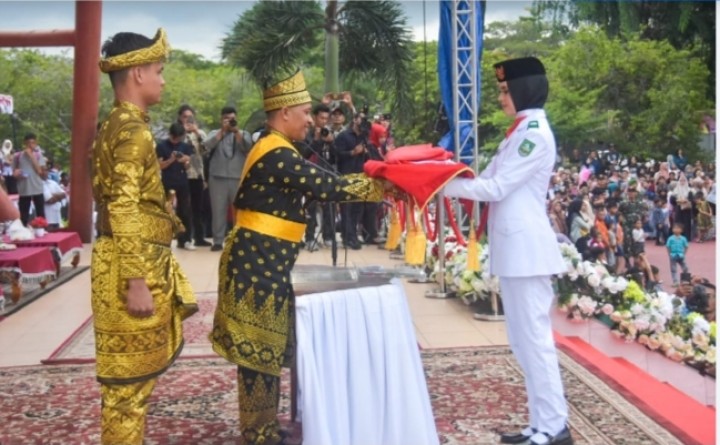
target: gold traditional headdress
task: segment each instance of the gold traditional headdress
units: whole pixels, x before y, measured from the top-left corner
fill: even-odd
[[[159,28],[154,38],[154,43],[149,47],[136,50],[110,57],[101,59],[99,63],[100,68],[103,73],[107,73],[145,64],[163,61],[169,56],[170,48],[164,28]]]
[[[295,74],[285,79],[280,81],[264,90],[263,95],[264,110],[267,112],[285,107],[289,107],[308,103],[312,101],[310,94],[306,89],[305,81],[302,72],[298,69]]]

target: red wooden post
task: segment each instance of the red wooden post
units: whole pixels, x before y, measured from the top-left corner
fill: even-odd
[[[0,32],[0,47],[35,47],[58,46],[74,46],[75,42],[75,30],[53,30],[51,31],[35,31],[13,32]]]
[[[70,229],[77,232],[84,243],[91,242],[93,229],[92,218],[92,197],[90,167],[90,155],[92,143],[95,136],[99,103],[100,72],[98,66],[100,54],[102,3],[98,1],[76,1],[76,33],[74,57],[74,71],[70,179],[69,225]]]

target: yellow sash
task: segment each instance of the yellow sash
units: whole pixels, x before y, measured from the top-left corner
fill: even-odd
[[[236,226],[244,228],[266,235],[292,242],[300,242],[304,235],[306,224],[291,221],[268,214],[244,209],[240,209],[236,211]],[[289,140],[272,130],[270,134],[262,138],[252,147],[244,164],[240,179],[239,186],[241,186],[244,179],[252,166],[256,164],[260,159],[272,150],[283,147],[287,147],[295,151],[297,151]]]

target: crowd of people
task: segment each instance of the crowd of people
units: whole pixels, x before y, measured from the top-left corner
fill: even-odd
[[[234,216],[232,204],[243,167],[249,151],[262,132],[239,128],[236,109],[229,105],[220,110],[221,126],[206,133],[197,123],[195,110],[190,104],[183,104],[178,108],[177,119],[167,130],[167,137],[157,141],[156,152],[162,172],[162,181],[166,194],[172,197],[173,207],[185,231],[178,236],[177,247],[192,251],[199,247],[209,247],[213,251],[221,251],[226,236],[233,224]],[[294,141],[305,159],[334,174],[362,173],[364,162],[369,159],[381,159],[386,151],[394,147],[390,133],[391,114],[377,114],[370,122],[366,109],[356,111],[349,91],[338,94],[327,93],[312,111],[313,126],[303,141]],[[344,247],[360,250],[362,243],[379,243],[384,241],[378,234],[378,203],[346,203],[338,205],[307,199],[305,203],[308,225],[302,245],[313,251],[332,244],[335,232],[340,232]],[[353,117],[346,124],[347,115]]]
[[[222,253],[218,269],[218,299],[210,338],[215,352],[237,366],[238,414],[244,444],[280,444],[285,442],[278,420],[281,369],[294,360],[294,293],[289,275],[303,245],[313,250],[318,236],[333,243],[336,229],[336,202],[340,203],[340,232],[346,248],[361,249],[360,239],[367,243],[381,242],[377,226],[378,205],[393,184],[359,174],[368,160],[381,159],[393,147],[390,115],[368,116],[368,109],[355,110],[350,93],[328,94],[314,108],[301,71],[263,87],[264,129],[255,133],[240,128],[234,107],[220,109],[221,127],[206,133],[199,128],[192,105],[181,105],[166,138],[154,143],[149,124],[148,109],[159,102],[164,84],[163,65],[170,50],[165,32],[160,28],[153,40],[135,33],[119,33],[104,42],[99,68],[110,77],[116,103],[100,125],[92,151],[94,199],[97,211],[97,239],[93,247],[91,285],[97,378],[101,386],[101,443],[143,444],[148,402],[159,376],[172,364],[182,348],[182,321],[199,309],[194,293],[170,246],[174,236],[179,247],[192,250],[201,245]],[[489,167],[478,178],[456,178],[445,185],[446,195],[490,203],[491,272],[499,277],[510,345],[526,377],[529,415],[527,428],[499,435],[502,443],[569,445],[573,443],[549,314],[554,294],[550,278],[565,268],[555,236],[569,237],[585,257],[601,261],[617,272],[638,273],[646,288],[658,283],[644,253],[646,236],[666,245],[672,264],[688,272],[684,258],[689,241],[702,242],[712,237],[715,208],[714,164],[688,166],[681,152],[661,163],[624,159],[611,145],[607,153],[591,152],[587,159],[552,171],[557,145],[543,109],[549,88],[544,65],[533,56],[494,64],[501,108],[515,120]],[[17,182],[21,215],[33,202],[37,215],[46,211],[38,184],[50,171],[34,135],[28,134],[22,151],[10,157],[10,176]],[[543,206],[550,177],[548,222]],[[168,196],[175,202],[168,210]]]
[[[646,238],[667,247],[673,285],[678,286],[680,282],[678,267],[685,273],[689,273],[685,257],[690,242],[701,243],[714,238],[716,192],[714,163],[703,164],[700,160],[691,165],[680,150],[661,161],[651,160],[641,162],[634,156],[626,157],[619,154],[611,143],[605,151],[593,150],[584,158],[577,151],[558,168],[552,177],[548,197],[548,214],[554,231],[570,238],[584,258],[603,262],[617,273],[636,273],[649,288],[658,287],[657,269],[649,264],[645,252]]]
[[[22,224],[26,227],[35,217],[43,217],[46,221],[48,231],[55,231],[65,226],[67,219],[67,214],[69,199],[69,178],[67,172],[61,172],[47,156],[45,152],[38,143],[38,137],[33,133],[27,133],[23,138],[23,145],[20,150],[14,150],[12,141],[4,139],[0,152],[0,163],[2,167],[2,175],[0,179],[0,183],[7,194],[16,196]]]

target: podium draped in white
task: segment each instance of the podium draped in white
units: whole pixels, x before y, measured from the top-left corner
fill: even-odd
[[[304,445],[434,445],[439,443],[418,347],[403,288],[399,281],[393,280],[392,284],[305,295],[296,299],[297,337],[298,409],[301,419]]]

